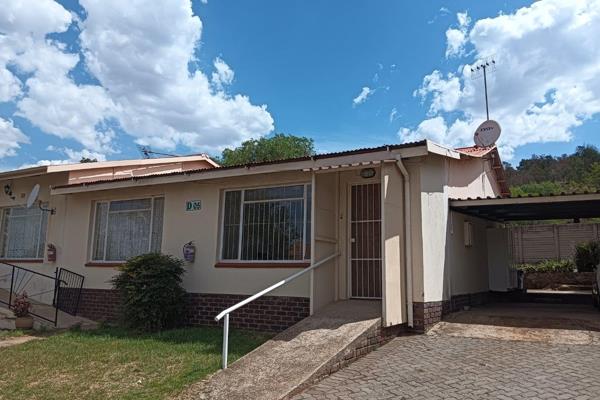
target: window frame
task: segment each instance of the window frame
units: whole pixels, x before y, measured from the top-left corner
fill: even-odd
[[[106,260],[107,242],[109,229],[108,222],[110,214],[110,205],[112,202],[127,201],[132,201],[150,199],[151,201],[150,212],[150,221],[148,241],[148,252],[150,252],[152,248],[152,235],[154,224],[154,220],[155,200],[159,198],[163,198],[163,225],[161,231],[161,251],[162,249],[162,244],[164,228],[165,199],[165,195],[152,195],[148,196],[125,198],[94,200],[92,203],[90,231],[90,234],[88,250],[88,261],[85,266],[107,266],[120,265],[126,262],[126,260]],[[103,260],[93,259],[96,227],[96,217],[98,204],[103,204],[101,203],[107,204],[106,221],[106,230],[104,237]]]
[[[37,241],[36,257],[7,257],[2,254],[2,249],[0,249],[0,261],[9,262],[24,262],[43,263],[45,258],[45,246],[47,243],[47,237],[49,226],[49,221],[50,219],[46,212],[40,208],[40,227],[39,227],[36,239]],[[9,205],[0,207],[0,228],[3,228],[6,210],[19,209],[27,209],[28,207],[24,204],[18,204],[16,205]],[[4,245],[5,241],[10,237],[7,231],[7,237],[0,240],[0,244]],[[41,207],[48,207],[48,202],[43,202]],[[44,218],[46,218],[45,225],[45,232],[41,232],[44,226]],[[37,257],[41,251],[41,257]],[[8,214],[9,219],[13,217]],[[4,235],[4,232],[0,232],[1,235]]]
[[[276,184],[242,187],[223,189],[220,202],[219,241],[217,261],[217,266],[249,266],[262,267],[274,265],[287,266],[296,266],[300,267],[310,263],[311,257],[307,258],[307,226],[310,221],[311,225],[313,216],[311,211],[311,222],[307,216],[308,192],[307,188],[312,186],[312,182],[308,181],[303,181],[299,182],[291,182]],[[302,200],[303,210],[302,259],[292,260],[246,260],[241,258],[243,238],[244,203],[259,203],[280,201],[282,200]],[[229,192],[237,192],[241,192],[240,207],[240,219],[238,235],[238,258],[234,259],[223,259],[224,234],[225,208],[226,194]],[[268,200],[257,200],[245,201],[245,192],[248,190],[278,188],[288,186],[303,186],[303,197]],[[311,195],[313,189],[311,187]]]

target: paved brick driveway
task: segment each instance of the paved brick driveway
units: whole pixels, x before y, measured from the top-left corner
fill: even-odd
[[[531,399],[600,399],[600,345],[555,345],[542,343],[422,335],[398,338],[317,384],[309,388],[294,399]]]

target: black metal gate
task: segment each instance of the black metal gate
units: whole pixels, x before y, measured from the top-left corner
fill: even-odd
[[[31,305],[29,314],[57,326],[59,310],[72,315],[77,314],[84,278],[83,276],[63,268],[56,268],[54,276],[0,261],[0,303],[7,305],[9,309],[13,308],[15,300],[18,296],[26,294]]]
[[[55,307],[59,310],[75,316],[78,310],[80,298],[84,280],[84,276],[73,272],[63,268],[59,268],[57,272],[57,280],[56,284],[57,286],[55,302]]]

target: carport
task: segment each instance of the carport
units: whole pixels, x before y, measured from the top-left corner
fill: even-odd
[[[578,193],[542,196],[516,197],[482,198],[458,200],[450,200],[450,206],[452,210],[473,216],[499,222],[539,220],[572,219],[577,221],[582,218],[589,218],[600,217],[600,191],[593,193]]]
[[[460,323],[530,328],[534,329],[541,328],[600,331],[600,312],[592,306],[591,292],[574,291],[531,290],[527,292],[516,290],[517,285],[516,274],[510,268],[513,263],[511,251],[512,246],[505,223],[519,221],[571,220],[576,223],[585,218],[600,217],[600,191],[593,193],[564,193],[557,195],[542,196],[452,199],[449,205],[452,211],[498,223],[497,228],[488,229],[488,266],[491,303],[485,306],[451,316],[447,320]]]

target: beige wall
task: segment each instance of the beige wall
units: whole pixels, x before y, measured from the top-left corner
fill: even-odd
[[[62,235],[58,234],[56,239],[59,250],[59,264],[87,276],[85,286],[91,288],[110,288],[109,280],[115,273],[115,269],[104,267],[87,267],[83,265],[89,260],[90,226],[93,202],[99,200],[121,199],[165,195],[165,209],[163,227],[162,252],[182,258],[182,246],[189,241],[194,241],[197,251],[194,263],[186,264],[187,273],[184,279],[184,286],[189,292],[209,293],[252,294],[300,270],[295,268],[216,268],[220,223],[220,206],[222,189],[238,188],[297,182],[310,182],[310,173],[287,173],[222,180],[218,182],[209,182],[163,185],[156,187],[133,188],[126,190],[90,192],[65,196],[68,213]],[[309,277],[308,275],[272,293],[278,295],[298,296],[309,297]],[[187,200],[202,200],[202,210],[195,212],[185,212],[185,204]]]
[[[339,193],[338,188],[338,173],[328,173],[326,174],[318,174],[314,176],[313,187],[314,216],[313,221],[314,249],[312,257],[314,263],[338,252],[338,235],[337,214]],[[323,264],[312,272],[311,281],[312,292],[311,313],[340,298],[337,289],[338,269],[341,265],[339,257]]]
[[[487,222],[479,220],[472,224],[478,238],[473,247],[464,249],[462,214],[449,212],[448,204],[449,198],[495,196],[497,189],[491,179],[491,174],[484,159],[473,158],[459,161],[435,156],[421,158],[419,163],[410,164],[412,198],[413,264],[413,302],[431,302],[449,299],[452,295],[488,291],[486,228]]]
[[[404,180],[397,167],[393,162],[383,165],[382,172],[382,229],[383,251],[383,277],[382,286],[383,292],[382,313],[384,326],[396,325],[407,322],[406,279],[404,232],[405,227],[403,189]]]
[[[500,195],[500,188],[496,182],[490,161],[483,158],[464,158],[460,160],[448,159],[448,194],[450,198],[457,199],[484,197],[488,196],[493,197]]]
[[[448,229],[448,242],[447,267],[449,271],[446,275],[450,281],[446,283],[446,292],[443,298],[448,300],[451,296],[472,293],[485,292],[489,291],[488,262],[487,229],[494,224],[488,221],[466,216],[456,212],[450,212],[450,225]],[[472,227],[472,246],[465,246],[464,222],[470,222]]]

